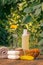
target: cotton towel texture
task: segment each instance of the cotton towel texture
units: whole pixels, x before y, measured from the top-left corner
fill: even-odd
[[[0,58],[7,58],[8,56],[7,51],[8,53],[8,48],[6,47],[0,47]]]
[[[10,50],[6,47],[0,47],[0,58],[4,59],[8,58],[6,59],[19,59],[20,55],[19,57],[20,52],[18,51]]]

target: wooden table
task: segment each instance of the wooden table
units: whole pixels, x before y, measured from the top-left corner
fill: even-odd
[[[22,60],[14,60],[4,59],[0,59],[0,65],[43,65],[43,55],[40,55],[40,57],[32,61]]]

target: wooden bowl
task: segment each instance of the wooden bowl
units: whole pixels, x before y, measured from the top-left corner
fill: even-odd
[[[34,57],[35,58],[39,56],[40,52],[40,50],[38,49],[31,49],[29,50],[25,50],[25,54],[28,55],[30,55]]]

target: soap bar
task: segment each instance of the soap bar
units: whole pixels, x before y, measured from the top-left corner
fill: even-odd
[[[25,56],[21,56],[20,59],[23,60],[34,60],[34,57],[33,56],[23,55]]]
[[[11,51],[13,50],[9,51],[6,53],[9,55],[19,55],[20,53],[20,51]]]
[[[20,57],[21,56],[15,55],[8,55],[8,59],[19,59]]]

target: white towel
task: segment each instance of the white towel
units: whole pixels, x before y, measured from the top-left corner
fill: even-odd
[[[15,55],[8,55],[8,59],[19,59],[20,57],[21,56]]]
[[[20,51],[15,51],[11,50],[6,53],[9,55],[19,55],[20,53]]]

